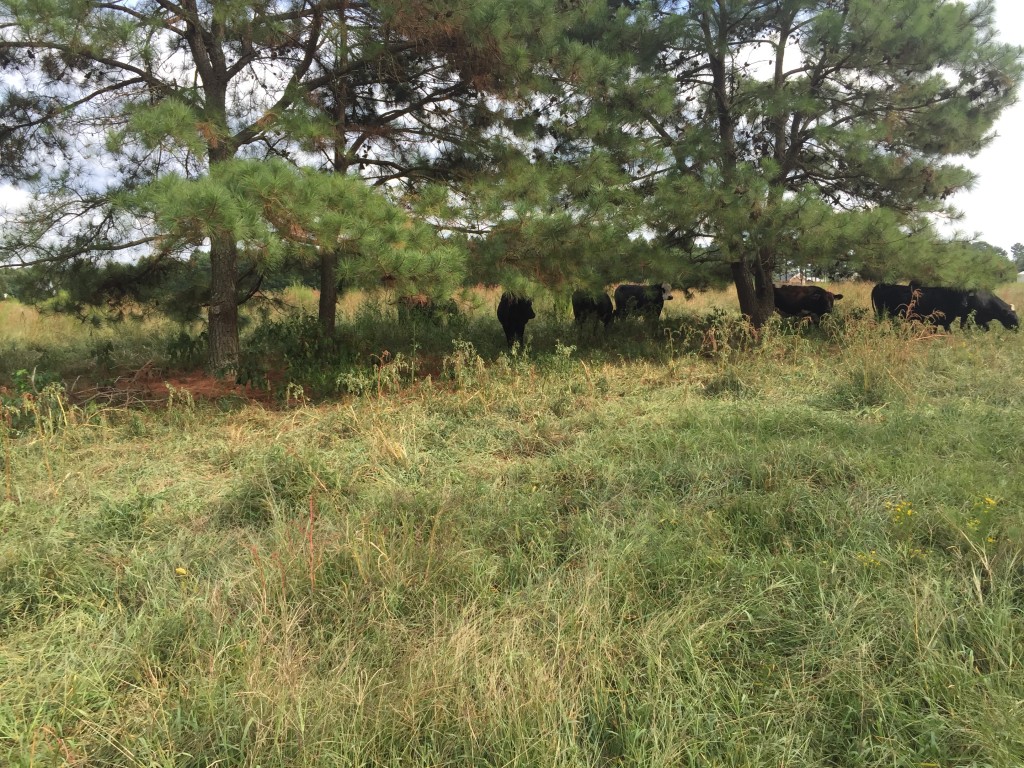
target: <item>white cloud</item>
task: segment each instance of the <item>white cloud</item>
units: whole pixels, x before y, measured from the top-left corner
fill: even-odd
[[[27,203],[29,196],[27,192],[16,188],[8,184],[0,184],[0,213],[5,209],[11,209],[15,210],[22,207]]]

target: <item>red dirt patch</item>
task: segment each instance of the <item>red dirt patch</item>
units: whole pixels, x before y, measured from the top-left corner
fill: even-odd
[[[235,398],[247,401],[260,403],[266,406],[276,405],[272,391],[265,388],[255,388],[248,384],[244,385],[235,383],[233,379],[216,378],[202,372],[191,373],[168,373],[164,378],[147,382],[146,389],[151,396],[160,401],[167,401],[173,394],[175,398],[186,397],[187,392],[195,401],[213,401],[224,398]]]
[[[269,388],[254,387],[249,384],[242,385],[229,378],[218,378],[201,371],[186,372],[161,369],[147,365],[137,371],[119,377],[110,385],[75,385],[68,394],[74,402],[107,402],[114,405],[147,407],[162,406],[172,399],[182,401],[190,399],[194,402],[211,402],[226,399],[255,403],[271,408],[281,406],[274,394],[273,378]]]

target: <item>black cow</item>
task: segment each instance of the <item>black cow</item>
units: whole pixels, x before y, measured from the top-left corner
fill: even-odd
[[[1013,307],[989,291],[925,286],[913,280],[910,285],[878,283],[872,290],[871,299],[876,314],[881,317],[887,314],[913,319],[924,320],[943,327],[948,332],[953,321],[958,319],[961,327],[973,312],[975,323],[987,331],[990,322],[997,320],[1007,328],[1016,329],[1020,324]]]
[[[656,320],[660,317],[665,300],[672,300],[671,291],[671,285],[667,283],[659,285],[624,284],[617,287],[614,292],[615,304],[614,317],[621,319],[636,315],[647,319]]]
[[[606,292],[592,293],[577,289],[572,295],[572,307],[575,320],[578,325],[583,325],[590,320],[599,320],[607,327],[612,321],[614,314],[612,301]]]
[[[871,294],[871,304],[879,320],[888,315],[905,318],[921,319],[913,294],[919,287],[916,283],[909,285],[878,283],[873,288]]]
[[[1004,301],[994,294],[986,290],[966,291],[967,314],[961,320],[961,327],[966,319],[973,311],[975,323],[984,329],[988,331],[988,324],[994,320],[998,321],[1007,329],[1017,329],[1019,325],[1019,320],[1013,306]]]
[[[536,317],[532,305],[532,299],[518,296],[509,292],[504,292],[501,297],[497,309],[497,317],[505,333],[509,348],[517,341],[523,346],[525,329],[528,321]]]
[[[787,285],[773,286],[774,301],[776,309],[781,315],[799,317],[808,317],[814,322],[818,322],[821,316],[832,311],[835,301],[843,298],[843,294],[833,293],[818,286]]]

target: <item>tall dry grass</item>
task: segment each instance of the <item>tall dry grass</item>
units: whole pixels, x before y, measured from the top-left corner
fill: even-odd
[[[1020,440],[1022,336],[999,329],[936,334],[919,326],[877,322],[860,312],[867,295],[843,286],[843,308],[817,329],[776,320],[748,344],[711,302],[692,311],[711,317],[721,345],[686,347],[672,335],[650,339],[644,355],[626,356],[620,346],[652,330],[643,324],[587,348],[567,318],[538,317],[537,346],[524,354],[485,350],[491,311],[444,355],[435,376],[386,385],[379,366],[366,393],[274,411],[178,396],[156,409],[89,409],[63,399],[59,387],[40,397],[3,399],[0,573],[0,762],[13,765],[207,766],[434,765],[1009,766],[1024,764],[1024,622],[1020,608],[1024,558],[1024,447]],[[360,303],[349,323],[373,316]]]

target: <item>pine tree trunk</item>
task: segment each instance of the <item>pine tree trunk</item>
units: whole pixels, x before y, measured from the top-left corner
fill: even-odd
[[[773,287],[768,275],[759,262],[753,265],[749,265],[742,261],[730,263],[731,269],[737,291],[741,312],[749,318],[753,327],[760,328],[771,316],[775,308]]]
[[[208,322],[209,344],[209,369],[215,376],[233,376],[238,368],[240,353],[238,326],[237,283],[237,247],[230,234],[211,238],[211,284],[211,290]]]
[[[336,325],[336,308],[338,296],[338,281],[337,274],[340,257],[339,249],[321,252],[320,261],[320,293],[318,316],[321,330],[325,338],[333,337]],[[345,76],[336,79],[333,88],[334,92],[332,115],[337,131],[333,151],[332,166],[335,173],[346,174],[350,163],[346,151],[346,109],[348,105],[348,84]],[[342,68],[347,67],[348,57],[347,40],[348,0],[341,1],[339,18],[341,31],[337,53],[339,63]]]
[[[330,338],[334,334],[336,323],[336,311],[338,295],[338,282],[337,278],[338,254],[337,250],[323,250],[320,255],[320,293],[318,309],[318,317],[321,330],[325,338]]]

